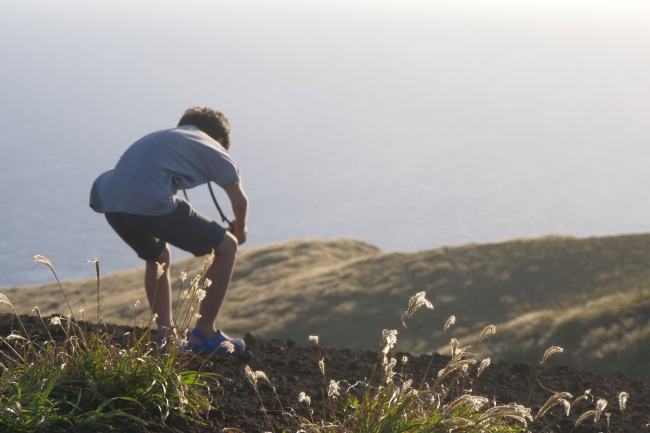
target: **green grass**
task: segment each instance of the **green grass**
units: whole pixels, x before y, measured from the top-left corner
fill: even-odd
[[[200,424],[203,415],[211,408],[209,390],[217,374],[190,370],[186,367],[193,355],[179,352],[176,343],[165,344],[163,354],[159,347],[151,341],[150,328],[155,319],[149,316],[149,326],[137,336],[135,325],[131,335],[133,343],[126,347],[115,344],[112,335],[107,334],[99,321],[88,330],[88,323],[77,321],[70,309],[65,317],[53,317],[48,325],[61,327],[66,336],[62,342],[53,339],[39,309],[34,308],[50,338],[41,344],[31,340],[17,314],[22,331],[3,338],[2,364],[3,370],[0,380],[0,427],[1,431],[29,432],[54,426],[89,426],[97,430],[107,430],[124,420],[146,424],[151,423],[137,417],[143,412],[156,414],[154,423],[163,423],[172,412]],[[189,288],[190,295],[175,313],[175,317],[185,317],[197,303],[198,282],[205,275],[200,275],[197,283]],[[34,259],[48,266],[56,276],[53,265],[45,257],[38,256]],[[16,313],[14,306],[4,294],[0,294],[0,303],[6,304]],[[189,326],[189,320],[179,319],[179,326]],[[63,296],[67,303],[67,297],[60,286]],[[99,307],[97,317],[102,318]]]
[[[198,420],[200,412],[209,409],[209,402],[202,390],[212,375],[186,371],[178,367],[178,361],[173,354],[161,357],[145,352],[143,340],[128,350],[110,345],[110,336],[93,332],[85,344],[71,338],[65,348],[50,342],[33,353],[28,349],[22,360],[18,359],[3,373],[0,391],[0,428],[4,431],[29,432],[36,428],[54,425],[86,425],[106,429],[106,421],[116,417],[143,422],[136,416],[145,411],[158,411],[160,420],[164,421],[171,411],[176,411]]]

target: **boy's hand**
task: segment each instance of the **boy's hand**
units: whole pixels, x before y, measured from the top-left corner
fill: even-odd
[[[247,224],[246,224],[248,209],[248,199],[241,186],[237,183],[233,182],[222,186],[231,201],[233,212],[235,218],[232,222],[234,227],[234,235],[240,245],[246,242],[247,234]]]
[[[237,240],[239,245],[240,245],[246,242],[247,236],[247,227],[245,226],[241,228],[240,228],[237,220],[233,220],[232,223],[233,230],[228,229],[235,236]]]

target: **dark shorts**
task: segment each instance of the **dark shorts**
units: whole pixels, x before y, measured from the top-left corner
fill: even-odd
[[[202,256],[208,254],[220,244],[224,238],[226,230],[220,225],[195,211],[187,201],[178,198],[179,203],[176,209],[170,213],[158,216],[146,216],[124,213],[106,213],[105,216],[108,222],[118,235],[144,260],[153,260],[160,256],[168,243],[197,256]]]

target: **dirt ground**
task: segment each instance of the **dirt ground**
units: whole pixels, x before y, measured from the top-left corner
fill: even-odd
[[[288,425],[282,414],[280,403],[285,410],[293,408],[299,416],[309,417],[304,404],[297,401],[299,393],[304,392],[311,397],[314,420],[321,420],[322,394],[322,376],[318,366],[319,352],[314,343],[257,339],[248,333],[245,339],[248,347],[242,355],[214,355],[206,359],[205,370],[217,373],[222,376],[217,387],[212,391],[215,407],[207,416],[204,426],[189,425],[184,418],[171,415],[165,425],[145,427],[134,423],[117,426],[123,431],[145,433],[157,431],[166,433],[187,432],[193,433],[235,431],[251,433],[271,431],[298,431],[297,424]],[[621,414],[618,408],[618,394],[622,391],[629,393],[625,418],[625,432],[641,432],[650,431],[645,425],[650,423],[650,381],[619,374],[597,374],[565,367],[541,369],[538,385],[531,401],[534,414],[553,392],[566,391],[577,397],[589,388],[595,399],[604,398],[609,402],[605,412],[611,412],[611,432],[620,432]],[[485,396],[497,403],[525,403],[534,380],[536,367],[520,364],[495,363],[488,367],[473,385],[473,394]],[[328,379],[344,380],[351,384],[370,377],[378,352],[341,349],[322,349]],[[419,384],[431,357],[424,354],[415,358],[398,351],[396,358],[408,357],[408,362],[403,367],[400,361],[395,370],[412,376],[414,384]],[[245,375],[244,370],[247,365],[252,369],[264,371],[274,386],[280,401],[275,397],[271,386],[260,382],[259,388],[262,402],[267,410],[272,427],[264,415],[259,398]],[[586,411],[594,408],[594,403],[582,401],[572,408],[571,415],[548,427],[545,431],[570,432],[577,418]],[[45,339],[46,333],[37,317],[21,316],[29,333],[40,339]],[[17,325],[14,315],[0,315],[0,335],[7,336]],[[531,431],[540,431],[560,414],[560,408],[556,407],[532,426]],[[595,431],[592,418],[573,431],[578,432],[607,431],[604,415]],[[448,362],[449,357],[436,355],[429,375],[434,374]],[[116,342],[125,344],[121,336],[130,329],[125,327],[108,326],[109,331],[115,332]],[[48,430],[55,432],[85,432],[89,429],[61,426]],[[141,413],[140,418],[156,421],[156,414]],[[64,336],[52,327],[53,338]],[[197,359],[193,365],[196,369],[203,360]]]

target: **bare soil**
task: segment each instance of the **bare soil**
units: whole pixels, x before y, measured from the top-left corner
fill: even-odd
[[[136,415],[153,423],[146,427],[133,423],[113,425],[118,430],[143,433],[208,432],[239,431],[253,433],[271,431],[297,431],[300,427],[293,421],[288,422],[282,414],[281,405],[286,410],[294,410],[299,416],[310,417],[303,403],[298,402],[299,393],[304,392],[311,397],[314,420],[322,419],[322,389],[323,379],[318,366],[319,350],[313,343],[258,339],[249,334],[245,338],[248,347],[242,355],[216,355],[192,361],[191,367],[198,368],[205,360],[204,370],[220,374],[219,386],[212,390],[215,408],[207,415],[204,425],[189,424],[183,417],[171,415],[163,425],[155,413],[141,413]],[[645,432],[650,421],[650,381],[621,374],[598,374],[566,367],[556,367],[548,369],[542,368],[530,405],[535,413],[554,392],[565,391],[577,397],[589,388],[595,398],[604,398],[609,402],[605,412],[612,412],[609,431],[621,432],[621,413],[618,407],[618,395],[622,391],[629,393],[625,418],[625,432]],[[493,364],[472,384],[467,383],[465,387],[473,387],[473,393],[487,397],[498,404],[515,402],[525,404],[537,371],[537,367],[521,364],[509,365],[502,362]],[[322,349],[322,355],[325,360],[327,379],[344,380],[351,384],[370,378],[378,352],[341,349]],[[399,352],[394,356],[399,360],[395,370],[412,377],[415,387],[419,384],[430,360],[428,355],[414,356]],[[594,408],[595,401],[577,403],[568,419],[564,417],[547,427],[545,431],[571,432],[576,419],[583,413]],[[274,386],[280,401],[275,397],[271,387],[260,381],[259,388],[262,402],[243,372],[247,364],[251,369],[264,371]],[[39,319],[32,316],[20,316],[33,338],[44,340],[47,336]],[[556,407],[532,426],[531,431],[539,432],[561,414],[560,407]],[[7,336],[18,325],[14,315],[0,315],[0,335]],[[592,418],[573,431],[579,432],[608,431],[604,415],[595,430]],[[115,343],[125,344],[123,334],[132,329],[124,326],[108,326],[108,330],[115,335]],[[436,354],[428,378],[449,362],[449,357]],[[57,426],[45,431],[62,432],[86,432],[91,430],[73,426]],[[63,332],[52,326],[50,330],[54,338],[64,338]],[[405,366],[401,364],[402,355],[409,357]],[[262,403],[267,410],[269,421],[264,414]]]

